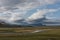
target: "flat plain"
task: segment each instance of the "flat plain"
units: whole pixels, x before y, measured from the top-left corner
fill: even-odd
[[[60,40],[60,27],[21,27],[19,28],[0,28],[0,40]]]

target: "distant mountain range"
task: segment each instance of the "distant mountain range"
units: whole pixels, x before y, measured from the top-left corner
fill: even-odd
[[[2,26],[5,27],[3,26],[9,27],[7,26],[11,27],[15,26],[13,27],[19,26],[17,27],[26,26],[60,26],[60,20],[47,19],[45,17],[43,18],[37,19],[32,21],[28,21],[28,22],[23,19],[22,20],[18,20],[13,22],[8,23],[7,21],[1,20],[0,21],[0,26]]]

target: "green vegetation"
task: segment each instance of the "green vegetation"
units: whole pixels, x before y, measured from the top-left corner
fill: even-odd
[[[16,34],[0,34],[0,40],[60,40],[60,28],[56,28],[48,27],[27,27],[25,28],[0,28],[0,33],[1,31],[6,32],[10,32],[14,33],[15,31]],[[43,32],[31,33],[28,32],[32,32],[36,30],[45,30]],[[17,33],[21,33],[21,35],[19,34],[17,34]],[[27,32],[27,34],[23,34],[26,33]]]
[[[0,40],[49,40],[47,39],[54,40],[60,40],[60,34],[50,33],[52,34],[45,32],[47,33],[38,33],[30,34],[22,35],[10,36],[2,36],[1,35]]]

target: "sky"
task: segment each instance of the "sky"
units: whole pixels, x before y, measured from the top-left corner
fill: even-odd
[[[60,17],[60,0],[0,0],[0,20],[2,20],[7,21],[11,23],[12,21],[14,24],[14,21],[19,20],[23,20],[24,18],[24,23],[26,21],[27,22],[39,19],[44,17],[45,14],[46,16],[46,18],[49,19],[59,19]]]

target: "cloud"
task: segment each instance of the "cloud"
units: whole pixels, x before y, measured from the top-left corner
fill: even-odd
[[[2,10],[6,9],[4,10],[10,10],[16,8],[23,10],[22,9],[24,10],[29,9],[35,6],[37,6],[38,2],[35,0],[0,0],[0,7],[3,8]]]
[[[18,20],[19,19],[23,19],[23,15],[25,15],[27,11],[36,7],[37,5],[38,7],[38,2],[35,0],[0,0],[0,19],[6,20],[9,19],[9,21]]]
[[[31,10],[37,8],[38,6],[42,7],[40,6],[44,6],[57,3],[60,2],[59,0],[0,0],[0,20],[3,19],[1,20],[5,20],[9,19],[7,20],[11,22],[14,21],[24,19],[24,16],[27,15],[26,13]],[[29,17],[28,16],[28,20],[32,20],[30,19],[34,20],[40,18],[44,17],[43,16],[41,16],[49,12],[55,11],[54,9],[48,9],[50,10],[46,9],[42,9],[44,10],[40,10],[33,14]],[[29,13],[28,12],[28,14],[29,14]],[[47,11],[48,11],[48,12],[47,12]]]
[[[49,4],[53,4],[59,2],[59,0],[0,0],[0,10],[1,8],[0,12],[2,12],[10,10],[14,10],[19,9],[23,11],[23,10],[26,11],[24,10],[29,10],[33,8],[37,8],[35,7],[45,5]]]
[[[40,7],[41,5],[45,5],[54,4],[60,2],[60,0],[38,0],[40,3]]]
[[[0,9],[3,9],[0,11],[4,11],[11,10],[17,8],[23,10],[25,10],[33,8],[37,6],[39,6],[49,4],[53,4],[59,1],[60,0],[0,0]]]
[[[59,8],[57,9],[47,9],[39,10],[26,19],[27,21],[31,21],[39,19],[44,17],[44,15],[48,13],[52,13],[57,11],[60,10]]]
[[[6,11],[2,13],[0,13],[0,20],[12,21],[20,20],[23,19],[23,15],[24,16],[26,12],[16,12]]]

